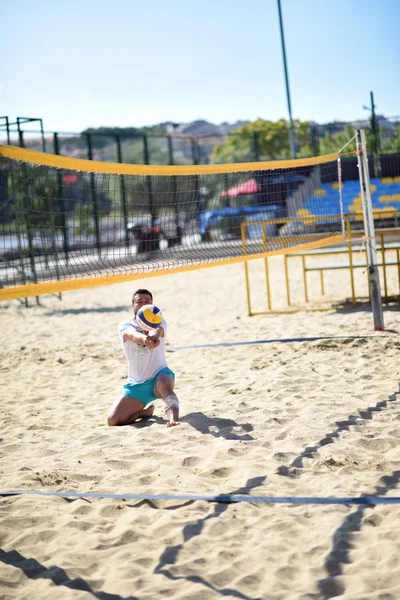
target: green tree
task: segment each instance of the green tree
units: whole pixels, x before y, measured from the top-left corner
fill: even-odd
[[[141,137],[141,130],[134,127],[121,128],[115,127],[101,127],[97,128],[88,128],[81,133],[82,142],[86,144],[86,134],[92,134],[92,142],[93,148],[102,148],[115,141],[115,137],[118,136],[122,139],[128,139]]]
[[[324,136],[320,141],[320,154],[327,154],[338,151],[344,148],[344,153],[349,152],[354,152],[356,149],[355,139],[349,145],[345,145],[355,136],[355,129],[349,124],[345,126],[344,131],[336,134],[333,134],[326,132]],[[392,135],[383,137],[380,127],[378,130],[378,136],[380,139],[380,152],[389,153],[400,152],[400,124],[398,124],[395,131]],[[368,154],[372,154],[374,147],[372,129],[365,129],[367,150]]]
[[[13,177],[9,176],[10,196],[13,198],[15,214],[23,231],[29,228],[34,232],[43,232],[47,230],[54,230],[62,227],[62,221],[56,174],[45,167],[22,164],[16,166],[13,171]]]
[[[211,157],[211,163],[224,163],[245,162],[257,160],[268,160],[291,159],[291,153],[289,135],[289,124],[283,118],[275,122],[259,119],[235,130],[228,135],[224,143],[214,147]],[[298,157],[312,156],[310,140],[310,126],[308,122],[302,122],[295,119],[293,123],[295,130],[296,141],[299,148]]]
[[[319,141],[320,150],[320,154],[323,155],[328,154],[340,151],[343,147],[345,152],[354,152],[356,148],[355,140],[353,141],[347,146],[345,145],[354,137],[355,133],[351,125],[346,125],[343,132],[335,134],[332,134],[326,131],[323,138]],[[367,144],[368,142],[368,135],[367,137]]]
[[[383,152],[388,153],[396,153],[400,152],[400,123],[398,123],[394,134],[389,137],[385,137],[384,141],[381,144],[381,148]],[[382,140],[382,135],[381,138]]]

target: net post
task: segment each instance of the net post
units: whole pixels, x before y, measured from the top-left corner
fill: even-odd
[[[95,173],[90,173],[90,178],[91,186],[90,191],[92,206],[92,212],[94,223],[95,229],[96,245],[99,257],[101,257],[101,248],[100,225],[99,218],[98,203],[96,189],[96,182]],[[93,159],[92,134],[87,132],[86,137],[87,141],[88,157],[91,162]]]
[[[67,266],[69,263],[69,247],[68,230],[68,226],[63,194],[62,176],[60,170],[57,170],[56,176],[57,180],[57,188],[59,208],[61,216],[61,224],[63,239],[63,247],[65,259]],[[53,138],[54,148],[54,152],[56,155],[60,155],[59,142],[58,133],[54,132]]]
[[[128,252],[129,250],[130,244],[128,228],[128,213],[126,197],[126,193],[125,180],[124,175],[119,175],[120,187],[120,192],[122,215],[123,215],[124,231],[125,245]],[[117,153],[118,161],[121,165],[123,162],[121,142],[121,137],[118,133],[115,137],[117,149]]]
[[[42,141],[42,148],[43,152],[46,152],[46,143],[45,139],[43,123],[43,119],[38,119],[38,120],[40,124],[41,137]]]
[[[356,138],[357,156],[359,172],[362,203],[366,244],[369,279],[369,286],[375,331],[380,331],[384,330],[382,303],[376,246],[375,231],[373,217],[367,154],[366,150],[365,131],[362,129],[356,131]]]

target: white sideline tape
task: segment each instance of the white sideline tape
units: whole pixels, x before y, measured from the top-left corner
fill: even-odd
[[[323,341],[330,340],[344,340],[342,339],[353,340],[371,338],[375,339],[383,336],[373,335],[364,335],[360,336],[333,336],[313,337],[291,338],[276,339],[247,341],[214,343],[194,345],[178,346],[173,346],[165,348],[168,351],[174,351],[184,349],[204,348],[213,347],[224,347],[248,345],[261,344],[280,343],[303,342]]]
[[[159,495],[151,494],[136,494],[124,493],[120,494],[95,492],[75,492],[28,490],[22,490],[18,491],[0,491],[0,497],[23,495],[56,496],[66,498],[98,498],[107,499],[130,500],[173,501],[181,500],[192,501],[202,501],[222,503],[237,503],[244,502],[248,503],[281,504],[330,504],[365,505],[372,506],[380,504],[400,504],[400,497],[365,496],[355,497],[270,497],[266,496],[224,495],[175,495],[163,494]]]

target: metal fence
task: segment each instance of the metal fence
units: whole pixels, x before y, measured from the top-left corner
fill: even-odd
[[[77,158],[133,164],[175,165],[208,164],[215,147],[224,143],[228,134],[194,135],[184,133],[165,135],[138,132],[133,135],[123,134],[111,134],[96,132],[86,133],[51,132],[43,130],[43,119],[19,117],[12,123],[8,117],[0,117],[0,143],[16,145],[30,149]],[[302,157],[318,156],[325,153],[326,144],[339,135],[345,135],[346,127],[366,129],[369,145],[369,154],[374,156],[387,153],[400,152],[400,117],[383,118],[377,117],[365,121],[351,122],[336,122],[328,124],[310,124],[308,138],[303,144],[297,143],[297,152],[303,151]],[[268,160],[261,152],[260,134],[254,133],[246,151],[238,156],[233,162],[240,162]]]

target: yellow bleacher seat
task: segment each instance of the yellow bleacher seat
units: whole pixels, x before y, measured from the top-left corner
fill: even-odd
[[[389,195],[383,195],[379,196],[379,201],[380,203],[384,203],[396,201],[400,201],[400,194],[391,194],[393,195],[387,194]]]

